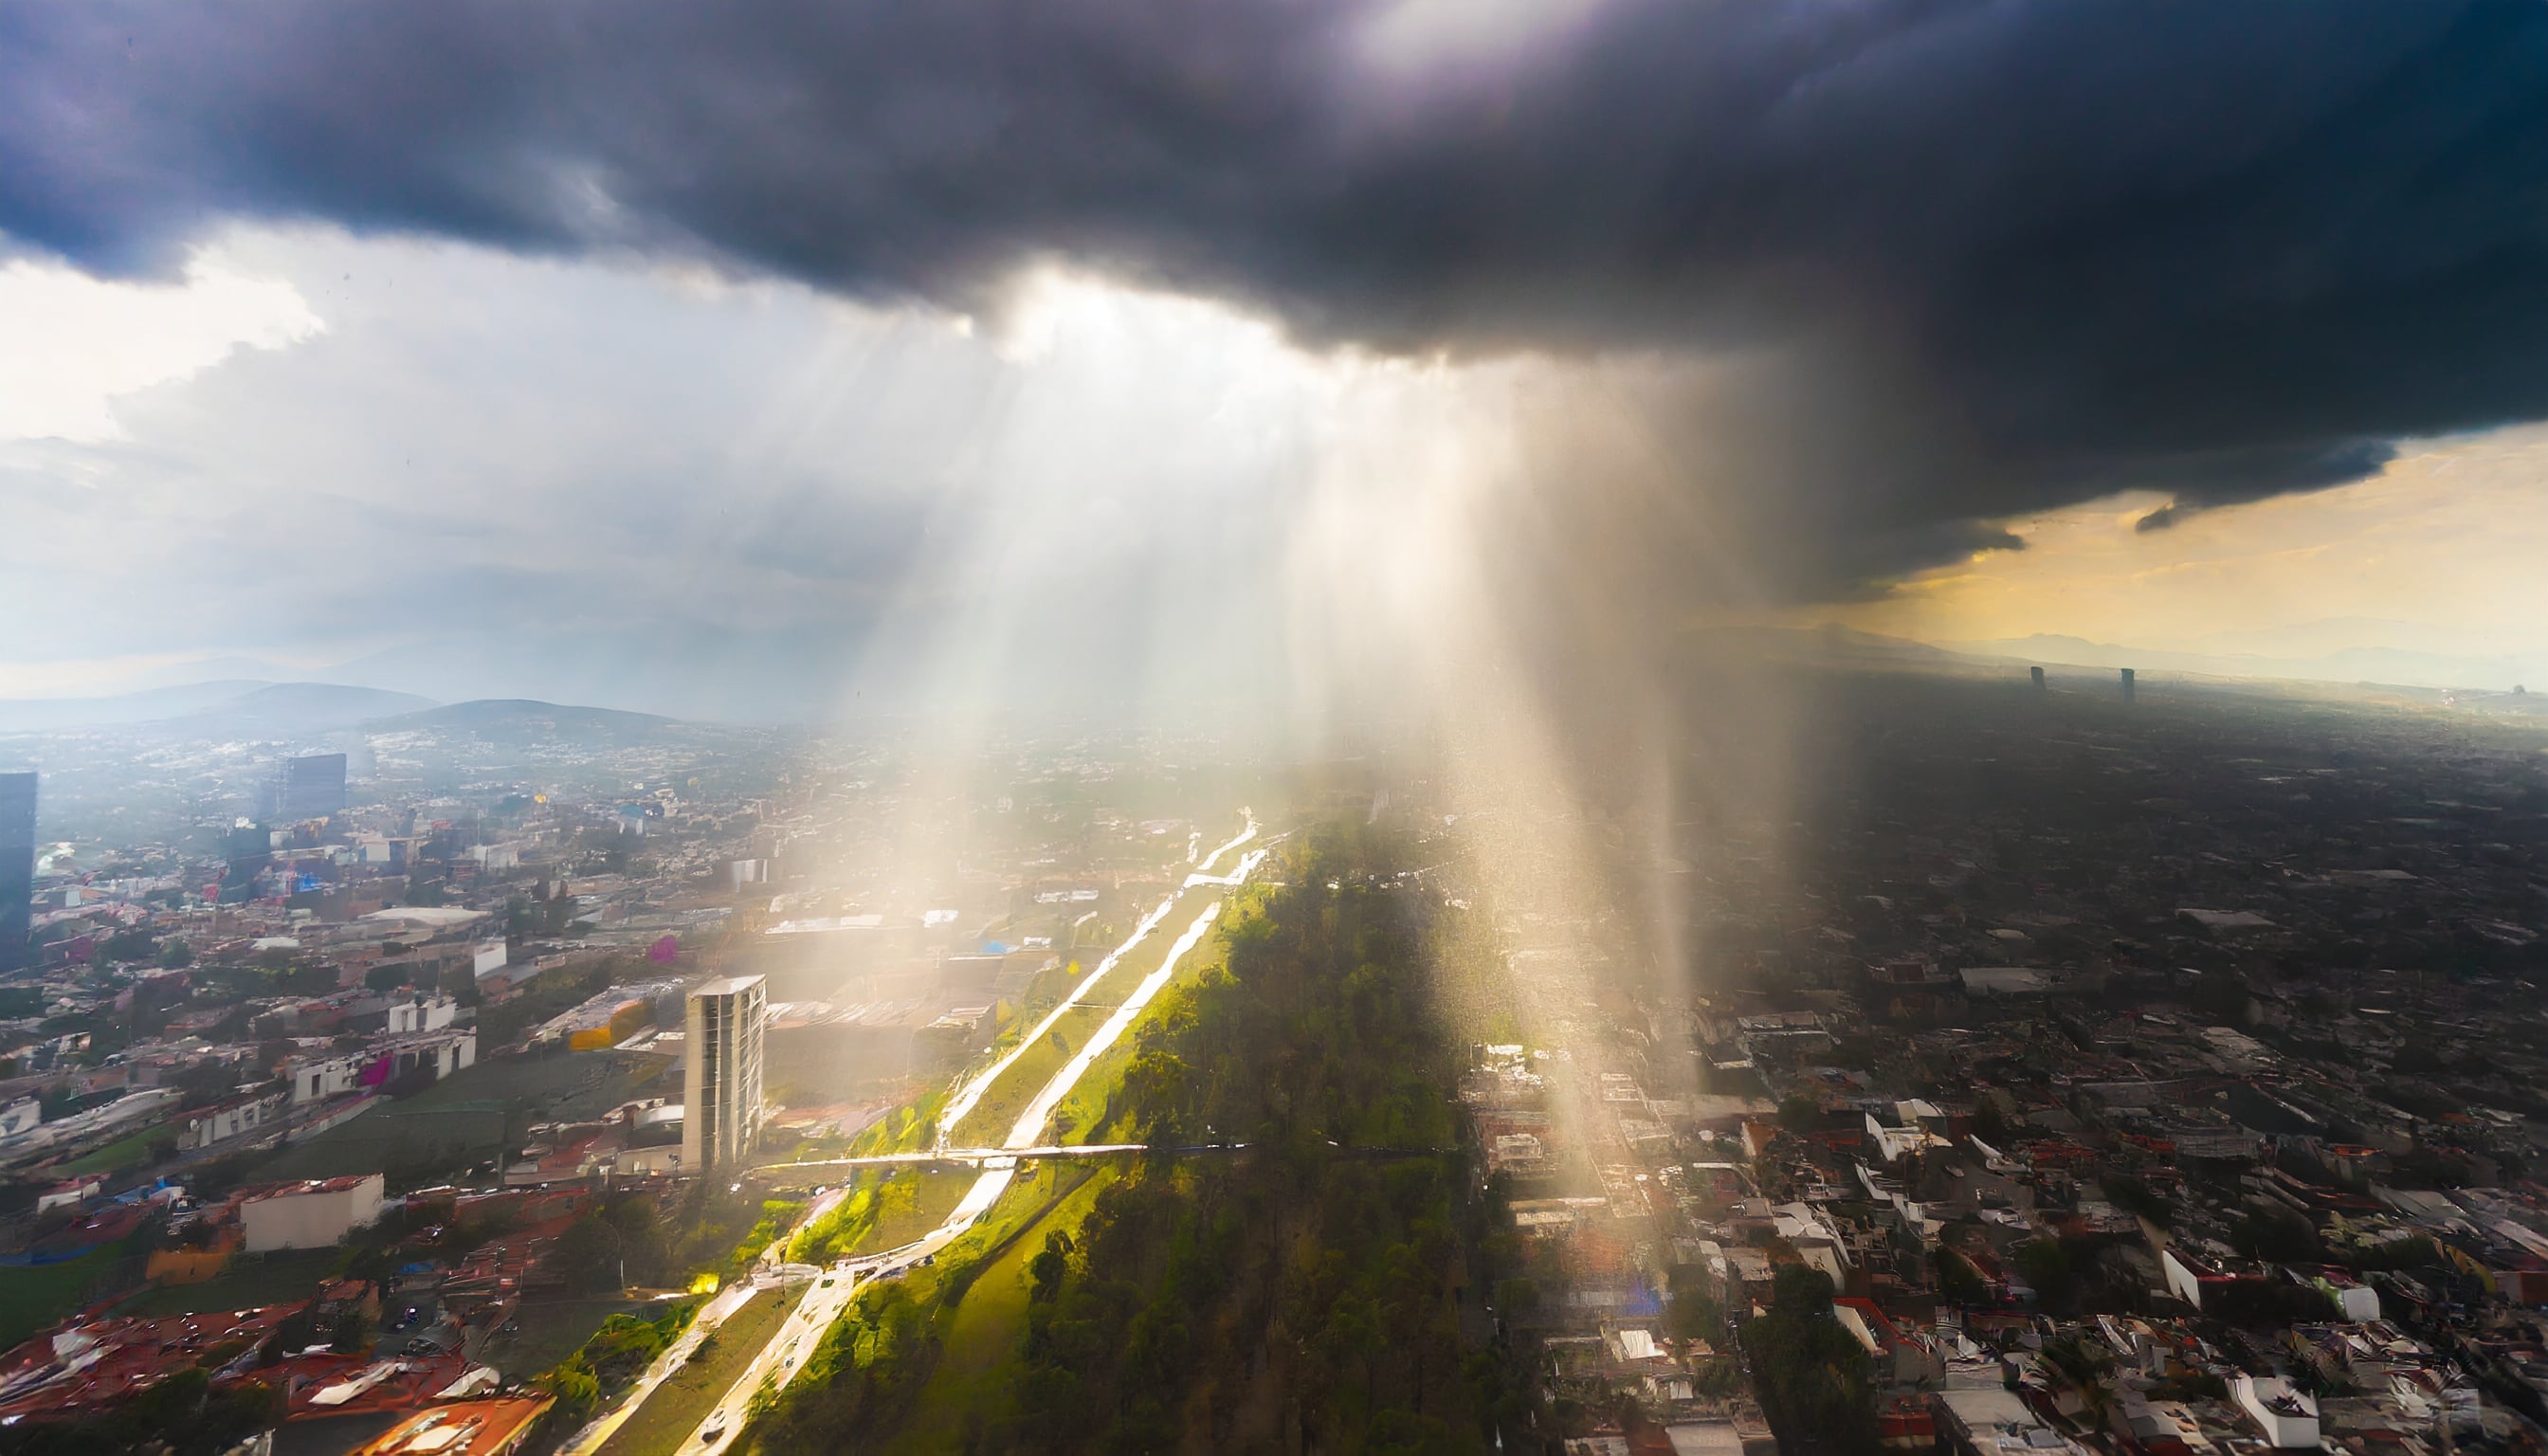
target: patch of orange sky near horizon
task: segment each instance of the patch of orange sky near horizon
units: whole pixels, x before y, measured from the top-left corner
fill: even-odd
[[[1881,599],[1810,610],[1807,619],[1934,643],[2006,640],[2042,633],[2163,650],[2318,653],[2370,645],[2477,654],[2536,651],[2548,646],[2548,512],[2539,509],[2548,476],[2548,426],[2517,426],[2477,435],[2410,443],[2381,476],[2335,489],[2187,513],[2171,529],[2139,531],[2136,523],[2167,498],[2136,493],[2007,521],[2028,546],[1917,574]]]

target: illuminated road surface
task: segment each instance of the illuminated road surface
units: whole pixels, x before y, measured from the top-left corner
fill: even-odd
[[[1172,977],[1177,965],[1210,930],[1222,907],[1216,898],[1186,927],[1159,967],[1144,978],[1084,1046],[1048,1080],[1020,1116],[1000,1147],[1009,1154],[984,1157],[983,1170],[946,1221],[922,1238],[886,1251],[840,1261],[816,1279],[804,1300],[685,1442],[682,1456],[720,1456],[742,1431],[755,1396],[767,1385],[774,1391],[791,1381],[853,1299],[862,1281],[894,1277],[936,1255],[971,1228],[1014,1181],[1019,1151],[1039,1149],[1050,1117],[1104,1051],[1112,1046]],[[975,1108],[987,1087],[1160,924],[1189,890],[1239,884],[1264,860],[1265,850],[1250,852],[1226,876],[1209,873],[1215,862],[1255,838],[1258,827],[1251,814],[1243,831],[1205,860],[1178,890],[1162,902],[1018,1045],[951,1097],[939,1120],[938,1147],[945,1156],[948,1133]],[[765,1254],[765,1262],[775,1268],[775,1256]],[[811,1225],[812,1212],[797,1227]]]
[[[1207,857],[1178,892],[1172,893],[1138,923],[1130,937],[1068,990],[1063,999],[1006,1052],[978,1075],[965,1081],[951,1095],[938,1120],[937,1147],[946,1149],[950,1135],[974,1109],[989,1087],[1029,1050],[1041,1042],[1065,1014],[1082,1003],[1093,988],[1111,972],[1125,956],[1141,944],[1174,907],[1183,889],[1206,883],[1234,885],[1262,860],[1262,850],[1245,858],[1229,877],[1209,877],[1210,867],[1224,856],[1255,839],[1259,827],[1250,813],[1241,832]]]
[[[689,1326],[644,1371],[612,1409],[596,1417],[561,1447],[558,1456],[589,1456],[608,1440],[656,1389],[690,1358],[702,1341],[761,1292],[755,1283],[745,1279],[723,1289],[702,1306]],[[807,1219],[829,1213],[847,1195],[847,1187],[819,1198],[808,1210]],[[784,1235],[763,1252],[762,1261],[774,1267],[786,1242]]]

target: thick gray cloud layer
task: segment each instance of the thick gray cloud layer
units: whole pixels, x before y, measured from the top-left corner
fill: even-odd
[[[1734,410],[1721,392],[1654,403],[1658,428],[1757,497],[1750,517],[1798,539],[1777,563],[1788,592],[1825,592],[1992,541],[1972,521],[2132,486],[2172,490],[2188,507],[2326,486],[2379,468],[2394,438],[2548,415],[2548,7],[2162,3],[1708,5],[1643,0],[1553,7],[1501,40],[1461,34],[1479,6],[1121,3],[717,6],[623,0],[608,4],[386,6],[0,5],[0,231],[101,270],[155,271],[222,218],[312,219],[544,250],[687,255],[852,293],[984,306],[1021,262],[1050,255],[1272,310],[1301,337],[1394,350],[1647,350],[1761,359]]]
[[[764,718],[978,696],[1143,708],[1142,692],[1227,693],[1225,667],[1278,658],[1267,616],[1317,403],[1317,371],[1241,319],[1168,301],[1125,302],[1090,288],[1012,348],[945,318],[843,305],[791,282],[724,286],[660,270],[536,261],[485,248],[301,230],[224,233],[213,253],[324,316],[324,330],[113,398],[110,436],[0,438],[0,616],[17,630],[0,657],[0,697],[59,690],[14,685],[12,668],[34,673],[244,654],[280,664],[247,672],[369,682],[440,696],[550,696],[704,716]]]

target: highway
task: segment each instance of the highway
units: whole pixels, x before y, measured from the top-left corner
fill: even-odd
[[[914,1159],[978,1160],[983,1170],[945,1221],[923,1237],[889,1250],[842,1260],[817,1276],[802,1303],[686,1440],[682,1456],[721,1456],[748,1421],[750,1405],[766,1384],[776,1391],[792,1380],[865,1282],[897,1276],[937,1254],[967,1232],[1012,1184],[1020,1158],[1065,1152],[1043,1142],[1052,1114],[1104,1052],[1119,1041],[1156,994],[1170,982],[1179,962],[1209,933],[1223,906],[1211,890],[1238,885],[1262,863],[1266,850],[1249,851],[1227,874],[1213,874],[1213,865],[1255,839],[1259,828],[1250,814],[1242,831],[1201,862],[1181,886],[1140,921],[1132,934],[1006,1053],[951,1095],[939,1119],[937,1148]],[[1020,1115],[997,1149],[948,1147],[948,1133],[977,1106],[985,1091],[1134,950],[1176,910],[1181,900],[1200,889],[1207,902],[1171,947],[1160,966],[1142,979],[1083,1047],[1052,1075]],[[780,1240],[765,1258],[774,1273]]]
[[[768,1181],[779,1173],[797,1177],[810,1172],[885,1166],[979,1165],[1000,1157],[1024,1161],[1053,1158],[1086,1158],[1147,1150],[1147,1143],[1054,1144],[1018,1148],[986,1147],[948,1148],[771,1164],[747,1172],[746,1179]]]
[[[746,1279],[722,1289],[701,1308],[689,1326],[643,1372],[619,1401],[585,1426],[560,1448],[558,1456],[590,1456],[603,1445],[661,1384],[684,1364],[702,1341],[761,1292],[760,1284]],[[845,1188],[829,1192],[808,1208],[806,1219],[821,1217],[836,1208],[849,1191]],[[787,1240],[784,1235],[763,1251],[761,1264],[774,1268]]]
[[[1065,1014],[1082,1003],[1096,986],[1170,914],[1184,890],[1196,887],[1220,859],[1253,840],[1259,828],[1250,814],[1241,832],[1201,862],[1180,890],[1169,895],[1138,924],[1130,937],[1085,976],[1025,1036],[981,1073],[962,1082],[948,1099],[938,1121],[938,1146],[945,1147],[952,1132],[971,1113],[989,1087],[1021,1057],[1045,1038]],[[1250,871],[1262,853],[1243,860],[1238,874]],[[1235,884],[1236,877],[1207,882]]]

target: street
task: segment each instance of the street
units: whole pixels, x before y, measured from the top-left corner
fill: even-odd
[[[784,1322],[684,1444],[683,1455],[718,1456],[740,1435],[756,1394],[768,1383],[774,1392],[791,1381],[865,1281],[896,1277],[951,1245],[988,1212],[1015,1179],[1019,1152],[1040,1148],[1052,1113],[1172,978],[1180,961],[1209,933],[1222,908],[1221,900],[1210,897],[1158,966],[1138,985],[1093,1038],[1048,1080],[1018,1118],[996,1154],[983,1157],[983,1170],[946,1220],[923,1237],[885,1251],[843,1260],[819,1277],[797,1312]],[[1248,853],[1228,875],[1213,875],[1212,865],[1255,837],[1257,826],[1251,815],[1243,831],[1205,859],[1177,891],[1162,902],[1018,1045],[951,1097],[939,1121],[939,1156],[947,1156],[946,1132],[968,1114],[987,1088],[1121,961],[1193,892],[1237,885],[1264,860],[1265,849]],[[797,1227],[806,1227],[816,1215],[811,1209]]]

